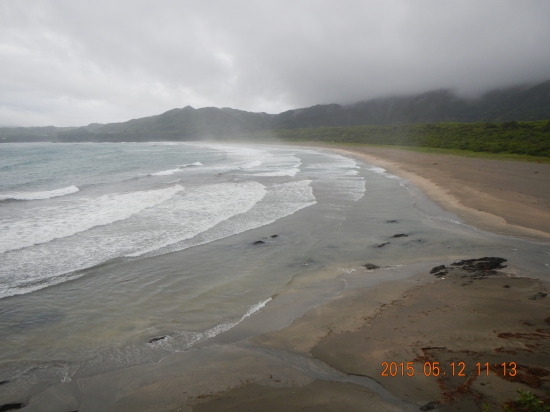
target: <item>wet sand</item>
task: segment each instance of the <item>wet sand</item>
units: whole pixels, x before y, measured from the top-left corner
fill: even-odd
[[[320,145],[320,146],[354,155],[372,164],[385,168],[391,173],[407,179],[422,190],[424,194],[444,209],[457,215],[470,225],[489,232],[539,241],[550,240],[550,164],[544,164],[473,158],[451,155],[415,152],[406,150],[366,146]]]
[[[544,398],[550,388],[550,302],[547,284],[522,276],[521,272],[504,269],[480,274],[455,268],[437,277],[429,273],[416,274],[417,285],[403,281],[386,283],[374,288],[347,291],[328,303],[310,311],[286,328],[250,339],[257,345],[312,357],[350,376],[365,376],[375,380],[391,393],[410,404],[399,406],[397,410],[419,410],[464,411],[481,410],[486,404],[494,411],[518,397],[517,389],[528,390]],[[456,214],[466,223],[482,230],[546,243],[550,237],[550,165],[501,161],[369,147],[346,147],[339,150],[356,156],[409,180],[443,208]],[[337,382],[316,383],[284,389],[248,384],[236,390],[218,394],[207,400],[197,400],[192,410],[211,411],[265,410],[273,406],[277,410],[393,410],[394,406],[377,397]],[[383,376],[385,362],[396,365]],[[434,364],[441,369],[435,377]]]
[[[403,280],[384,282],[375,287],[349,289],[322,305],[310,310],[282,329],[239,341],[176,354],[157,364],[79,380],[53,388],[32,400],[29,410],[46,410],[43,405],[65,405],[83,410],[136,411],[333,411],[347,410],[368,411],[409,411],[417,410],[464,411],[481,410],[486,403],[493,410],[501,410],[503,404],[517,397],[517,389],[529,390],[543,397],[550,388],[550,295],[547,282],[524,277],[521,268],[507,267],[496,270],[467,270],[451,266],[449,261],[443,274],[423,271]],[[550,166],[474,159],[369,148],[368,153],[354,148],[356,155],[397,175],[409,179],[442,207],[459,215],[465,222],[486,230],[544,241],[550,232],[549,194]],[[383,362],[396,364],[385,377]],[[434,365],[440,368],[439,376],[434,376]]]

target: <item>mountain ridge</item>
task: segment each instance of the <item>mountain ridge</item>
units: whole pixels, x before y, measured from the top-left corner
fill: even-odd
[[[175,108],[161,114],[115,123],[100,124],[92,123],[86,126],[70,128],[59,128],[52,126],[24,128],[0,128],[0,142],[50,141],[57,142],[73,142],[96,141],[100,142],[166,140],[182,141],[209,138],[226,138],[269,130],[373,125],[394,125],[451,122],[488,122],[529,121],[550,119],[550,80],[531,86],[516,86],[503,89],[492,90],[475,99],[461,97],[447,89],[434,90],[414,95],[398,96],[372,99],[347,105],[334,104],[322,104],[290,110],[277,114],[270,114],[263,112],[251,112],[225,107],[207,107],[196,109],[190,106]]]

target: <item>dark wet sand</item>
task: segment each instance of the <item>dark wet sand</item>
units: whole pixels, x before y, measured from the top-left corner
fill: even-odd
[[[479,411],[486,403],[497,411],[506,402],[516,398],[518,389],[529,390],[543,397],[550,388],[550,325],[546,319],[550,316],[550,298],[541,296],[549,291],[539,281],[508,275],[505,270],[481,279],[474,279],[470,273],[455,269],[441,279],[427,274],[421,277],[424,281],[397,296],[395,285],[386,284],[372,290],[352,291],[308,313],[283,330],[258,336],[252,339],[255,344],[311,356],[346,374],[372,377],[391,393],[411,404],[410,411],[432,402],[441,411]],[[197,400],[192,410],[206,411],[273,410],[394,410],[396,406],[386,404],[375,395],[360,387],[356,388],[336,382],[316,382],[305,386],[282,389],[249,383],[238,389]],[[402,376],[399,368],[396,376],[382,376],[382,362],[412,362],[413,376]],[[424,376],[424,362],[439,362],[440,376]],[[386,302],[375,308],[364,303],[377,297]],[[513,361],[516,365],[516,376],[503,376],[502,362],[507,365],[507,375],[513,374]],[[489,363],[489,374],[484,363]]]
[[[529,390],[543,397],[550,388],[550,300],[546,286],[539,281],[507,273],[505,269],[482,279],[470,279],[471,274],[458,270],[439,278],[426,274],[418,274],[418,286],[407,284],[385,284],[373,289],[350,291],[304,315],[285,329],[252,338],[256,344],[314,357],[347,374],[371,377],[396,396],[411,403],[411,410],[419,410],[422,405],[430,404],[442,411],[465,411],[480,410],[488,403],[492,410],[501,410],[503,404],[516,398],[518,389]],[[467,223],[486,231],[546,242],[550,237],[550,165],[480,159],[360,146],[352,148],[346,146],[341,149],[411,181],[441,207],[458,215]],[[283,390],[247,383],[239,389],[219,394],[196,404],[192,409],[203,411],[276,410],[392,410],[372,393],[370,403],[360,391],[337,382],[316,382],[307,386]],[[398,365],[397,376],[382,376],[382,362],[412,363],[414,376],[402,376]],[[424,362],[439,362],[440,376],[424,376]],[[334,150],[334,145],[323,146]]]

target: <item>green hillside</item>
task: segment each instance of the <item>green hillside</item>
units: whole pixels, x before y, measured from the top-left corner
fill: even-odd
[[[513,121],[498,123],[453,123],[419,124],[392,126],[366,126],[287,129],[280,129],[253,134],[249,137],[261,140],[275,138],[285,140],[314,141],[329,141],[337,143],[355,143],[455,149],[480,152],[516,154],[550,157],[550,121],[517,122]]]

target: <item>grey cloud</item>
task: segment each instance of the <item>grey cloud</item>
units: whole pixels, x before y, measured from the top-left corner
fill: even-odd
[[[451,88],[466,94],[475,94],[494,87],[541,81],[550,78],[550,48],[546,45],[550,35],[550,3],[542,0],[521,2],[501,0],[446,2],[421,0],[365,1],[204,1],[185,1],[97,0],[93,2],[20,0],[0,2],[0,125],[79,125],[95,122],[121,121],[136,117],[155,114],[177,107],[228,106],[245,110],[274,112],[321,103],[348,103],[390,94],[407,94],[439,88]]]

